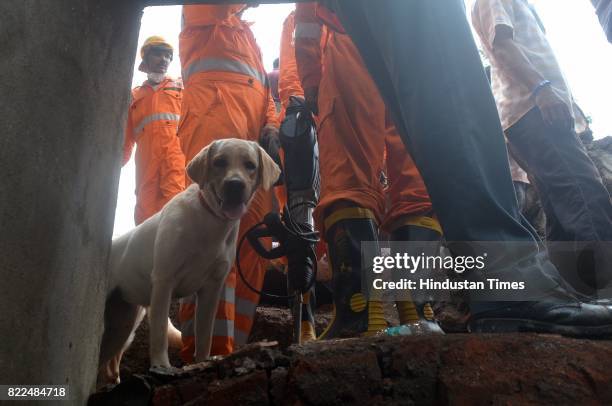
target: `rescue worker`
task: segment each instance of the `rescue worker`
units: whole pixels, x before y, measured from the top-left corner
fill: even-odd
[[[283,24],[283,28],[281,36],[280,48],[278,88],[279,98],[282,106],[281,113],[281,122],[285,111],[289,107],[290,96],[304,98],[304,94],[297,68],[295,53],[295,41],[294,37],[295,29],[295,10],[288,15]]]
[[[123,166],[129,161],[135,143],[137,146],[135,158],[136,168],[136,193],[135,222],[137,226],[156,213],[175,195],[185,188],[185,161],[177,136],[177,131],[180,115],[183,85],[180,80],[175,80],[166,76],[167,70],[173,57],[173,47],[160,36],[152,36],[145,41],[140,52],[142,60],[138,70],[147,73],[147,79],[143,84],[132,91],[132,100],[129,110],[124,145]]]
[[[260,137],[275,137],[278,131],[278,122],[260,51],[248,23],[242,21],[239,14],[247,8],[245,4],[233,5],[210,5],[184,6],[182,12],[183,23],[180,38],[180,55],[185,87],[182,118],[179,127],[179,137],[187,162],[212,141],[230,137],[258,141]],[[246,343],[251,329],[259,296],[244,285],[233,268],[228,278],[219,304],[214,326],[211,354],[215,355],[231,353],[235,347]],[[184,346],[180,356],[187,362],[192,362],[194,353],[193,320],[195,305],[193,298],[182,301],[179,314]],[[272,209],[272,195],[259,190],[254,197],[248,212],[241,220],[239,239],[254,225],[258,223]],[[263,285],[264,271],[263,261],[248,244],[244,244],[240,254],[241,265],[244,275],[257,290]]]
[[[581,302],[572,290],[566,286],[544,251],[539,250],[535,233],[522,224],[513,188],[499,119],[465,13],[465,3],[461,0],[436,1],[370,0],[325,0],[333,5],[336,14],[352,38],[386,102],[404,143],[414,155],[417,166],[424,180],[447,241],[464,242],[452,245],[453,255],[471,255],[475,246],[470,242],[495,241],[505,243],[487,246],[495,249],[489,253],[488,263],[493,264],[486,274],[504,281],[524,281],[526,285],[519,301],[511,303],[494,298],[471,303],[470,329],[475,332],[498,331],[541,331],[577,336],[606,336],[612,331],[612,312],[605,306]]]
[[[321,200],[315,212],[316,222],[328,245],[329,258],[333,274],[334,320],[323,334],[323,338],[332,338],[349,335],[371,334],[387,328],[381,302],[371,296],[369,302],[362,293],[361,281],[366,268],[361,262],[361,241],[378,241],[378,224],[396,240],[440,241],[441,229],[432,212],[428,194],[412,160],[402,147],[400,138],[388,117],[385,105],[357,50],[339,22],[325,7],[311,3],[299,3],[296,12],[295,52],[298,69],[306,100],[313,111],[318,111],[321,178]],[[405,325],[417,322],[421,319],[410,299],[398,302],[400,322]],[[385,143],[387,143],[387,165],[390,177],[389,195],[392,205],[386,211],[385,194],[380,179],[384,175],[385,157]],[[430,306],[428,316],[433,317]]]

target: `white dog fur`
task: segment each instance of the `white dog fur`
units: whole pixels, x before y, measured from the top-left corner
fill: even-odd
[[[112,359],[123,352],[129,345],[134,332],[148,307],[150,327],[150,361],[152,367],[170,367],[168,352],[168,329],[173,330],[168,318],[171,300],[196,294],[197,302],[195,321],[195,361],[200,362],[209,357],[214,319],[222,287],[234,261],[240,218],[244,214],[258,187],[269,190],[279,178],[280,169],[257,143],[235,139],[217,140],[205,148],[188,164],[187,173],[195,183],[176,196],[158,213],[131,231],[113,241],[110,260],[110,277],[105,313],[105,327],[100,354],[100,371],[107,371]]]

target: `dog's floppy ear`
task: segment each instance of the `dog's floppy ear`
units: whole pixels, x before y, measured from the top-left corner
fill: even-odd
[[[259,178],[260,184],[266,191],[271,189],[278,180],[282,171],[279,167],[269,155],[259,144],[254,142],[258,150],[260,166],[259,167]]]
[[[204,148],[191,160],[187,166],[186,170],[189,177],[202,188],[207,178],[207,174],[209,165],[209,158],[212,154],[213,149],[215,142],[213,142]]]

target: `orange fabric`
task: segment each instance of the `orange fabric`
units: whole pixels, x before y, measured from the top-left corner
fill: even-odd
[[[279,94],[282,106],[283,115],[288,106],[290,97],[295,96],[304,97],[304,93],[298,72],[297,64],[295,54],[294,38],[295,24],[295,11],[292,11],[284,22],[282,32],[280,54],[279,79]]]
[[[240,20],[236,15],[247,6],[244,4],[236,4],[234,5],[219,5],[183,6],[183,10],[182,31],[186,30],[190,28],[216,25],[220,23],[233,27],[238,27],[242,24]]]
[[[295,38],[295,54],[297,62],[297,68],[303,89],[307,89],[319,86],[322,78],[321,49],[321,38],[325,35],[325,31],[316,14],[316,3],[299,3],[296,5],[295,20],[296,31]],[[313,35],[316,30],[317,36]]]
[[[295,25],[295,11],[293,10],[285,20],[283,26],[280,48],[279,69],[279,94],[282,106],[279,118],[279,124],[284,119],[289,102],[290,96],[298,96],[303,98],[304,94],[297,69],[297,63],[295,57],[294,37]],[[275,187],[276,197],[281,211],[287,203],[287,195],[285,186]],[[281,148],[281,158],[284,164],[284,152]]]
[[[245,6],[243,5],[198,5],[196,6],[183,6],[183,28],[179,37],[179,54],[186,88],[193,81],[197,81],[199,76],[209,76],[210,71],[201,71],[197,69],[198,64],[204,61],[220,63],[234,63],[252,71],[254,75],[248,76],[240,73],[237,80],[246,82],[250,86],[258,88],[265,93],[269,93],[266,74],[263,64],[260,50],[248,23],[243,21],[234,14]],[[218,68],[215,72],[228,72],[227,69]],[[267,104],[262,114],[267,115]]]
[[[324,237],[324,219],[331,207],[340,201],[347,201],[357,206],[371,210],[379,223],[386,217],[392,219],[421,206],[424,185],[412,161],[405,150],[398,135],[388,122],[385,104],[350,37],[332,30],[327,30],[324,41],[296,38],[296,56],[301,80],[319,88],[319,139],[321,182],[321,198],[315,213],[315,220]],[[385,196],[381,180],[384,173],[385,143],[388,137],[390,149],[388,166],[393,167],[391,195],[392,202],[390,210],[386,213]],[[311,24],[316,17],[316,7],[298,4],[296,14],[296,26],[305,21]],[[322,72],[321,81],[316,83],[316,72]],[[419,201],[409,201],[417,196]],[[316,51],[317,44],[323,48]],[[426,204],[431,207],[428,197]]]
[[[388,180],[388,187],[386,191],[390,204],[380,228],[387,232],[392,232],[395,225],[402,219],[432,213],[432,204],[426,188],[421,176],[411,157],[406,151],[402,141],[393,124],[388,124],[385,141],[386,151],[386,164]]]
[[[137,144],[135,159],[136,173],[136,194],[135,221],[137,225],[161,210],[165,204],[185,187],[185,160],[177,137],[178,117],[181,112],[182,84],[178,81],[167,78],[154,88],[146,82],[132,91],[132,101],[129,110],[124,143],[123,166],[129,161],[134,144]]]
[[[327,27],[341,34],[347,34],[342,24],[336,14],[321,4],[316,4],[316,15],[319,20]]]
[[[214,140],[226,138],[238,138],[257,141],[264,125],[279,125],[268,85],[257,78],[260,72],[265,75],[259,49],[248,25],[231,13],[237,9],[232,6],[183,6],[184,26],[180,36],[180,54],[183,71],[189,70],[189,65],[203,60],[230,61],[239,66],[248,66],[257,76],[229,71],[223,69],[202,71],[190,75],[185,82],[183,109],[179,130],[179,138],[188,163],[202,148]],[[272,209],[272,192],[258,190],[247,213],[241,220],[239,240],[246,231],[259,222]],[[241,266],[251,283],[259,290],[263,284],[264,260],[257,256],[246,242],[241,254]],[[245,323],[236,321],[236,306],[220,306],[217,314],[216,323],[221,323],[226,320],[234,323],[234,335],[238,338],[238,330],[246,327]],[[235,337],[223,336],[213,336],[212,354],[226,354],[234,350]],[[251,296],[233,268],[226,283],[234,283],[236,304],[241,299],[259,299]],[[183,354],[194,354],[193,340],[186,337]],[[239,331],[248,335],[248,331]]]

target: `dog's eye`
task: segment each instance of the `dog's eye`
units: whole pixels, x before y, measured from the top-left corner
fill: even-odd
[[[246,161],[245,164],[246,169],[252,171],[256,169],[256,165],[252,162],[250,161]]]
[[[220,158],[213,161],[213,166],[217,168],[222,168],[220,169],[227,167],[228,163],[226,159],[222,158]]]

